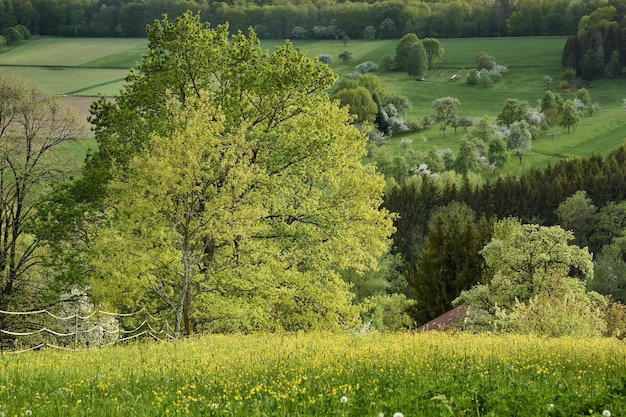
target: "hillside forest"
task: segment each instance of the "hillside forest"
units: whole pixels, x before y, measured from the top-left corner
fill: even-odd
[[[468,329],[574,336],[621,336],[626,329],[626,148],[620,147],[604,157],[571,158],[517,175],[494,173],[503,158],[522,158],[537,131],[551,129],[551,120],[575,131],[576,121],[595,111],[584,87],[574,101],[547,94],[538,109],[516,99],[509,99],[497,116],[463,126],[452,116],[459,100],[446,96],[433,102],[434,115],[423,122],[465,131],[457,155],[436,150],[393,157],[383,153],[385,130],[401,124],[403,99],[385,93],[370,68],[338,80],[321,56],[313,60],[287,42],[270,53],[262,49],[255,30],[233,35],[231,25],[212,25],[190,11],[175,18],[161,17],[148,27],[148,51],[114,101],[102,96],[92,104],[90,122],[98,145],[78,170],[59,158],[59,150],[85,135],[75,114],[33,87],[3,73],[0,78],[0,136],[3,141],[0,190],[3,197],[0,249],[0,310],[63,309],[70,303],[88,303],[124,313],[143,308],[174,320],[176,337],[195,333],[370,328],[384,331],[414,328],[459,305],[472,306]],[[411,32],[400,39],[392,69],[408,70],[418,49],[418,61],[427,66],[426,40]],[[578,33],[588,34],[590,19],[597,23],[597,41],[609,26],[620,14],[615,6],[604,6],[581,17]],[[360,118],[353,103],[360,98],[373,105],[367,120]],[[497,64],[486,54],[477,56],[477,70],[487,61],[487,75]],[[2,326],[40,327],[2,316]],[[563,72],[585,79],[584,67],[568,67]],[[603,71],[593,76],[621,76]]]
[[[232,33],[252,27],[260,38],[284,39],[309,38],[352,38],[399,38],[408,33],[414,33],[421,38],[511,36],[574,35],[582,17],[601,7],[612,7],[617,10],[616,16],[606,18],[621,25],[626,9],[624,0],[556,0],[552,1],[532,0],[488,0],[435,1],[405,0],[359,1],[309,0],[280,1],[250,0],[226,1],[188,0],[0,0],[0,32],[16,25],[23,25],[33,34],[42,35],[95,37],[100,36],[146,37],[146,26],[165,14],[173,18],[188,10],[202,12],[203,19],[215,26],[228,21]]]

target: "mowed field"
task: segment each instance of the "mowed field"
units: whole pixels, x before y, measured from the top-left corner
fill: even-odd
[[[560,59],[565,37],[537,37],[529,38],[445,39],[440,41],[446,53],[434,69],[427,71],[425,82],[418,82],[403,72],[387,72],[379,69],[376,73],[390,93],[407,97],[414,106],[404,117],[406,122],[417,121],[432,113],[432,101],[441,97],[450,96],[458,98],[461,104],[456,116],[477,120],[482,117],[495,118],[507,98],[518,98],[536,106],[547,88],[558,94],[561,67]],[[74,97],[64,99],[78,108],[87,117],[90,102],[99,94],[113,96],[119,91],[130,68],[136,66],[147,47],[147,39],[87,39],[40,37],[0,53],[0,70],[11,72],[36,83],[49,93]],[[564,128],[556,127],[554,139],[545,131],[534,141],[532,151],[524,157],[522,164],[513,159],[505,168],[506,172],[518,173],[530,167],[542,167],[559,159],[570,157],[582,157],[597,153],[603,155],[623,144],[626,137],[626,118],[622,109],[622,101],[626,96],[626,78],[596,80],[590,88],[592,99],[603,107],[595,116],[585,116],[573,132],[568,134]],[[330,53],[334,61],[329,65],[340,77],[352,74],[356,65],[366,61],[380,62],[385,53],[393,57],[398,39],[388,40],[311,41],[294,41],[294,45],[312,57]],[[424,131],[394,136],[387,146],[394,153],[406,152],[399,144],[403,138],[413,139],[411,149],[425,151],[433,147],[457,150],[462,131],[455,135],[452,129],[446,139],[438,125]],[[482,51],[494,56],[498,63],[508,66],[508,71],[500,82],[484,87],[465,84],[465,75],[475,64],[475,56]],[[275,40],[263,40],[262,47],[270,51],[283,42]],[[349,51],[353,58],[345,64],[338,57],[342,51]],[[546,74],[555,81],[547,87],[542,80]],[[449,81],[455,73],[462,77],[456,82]],[[565,100],[575,96],[572,92],[563,94]]]

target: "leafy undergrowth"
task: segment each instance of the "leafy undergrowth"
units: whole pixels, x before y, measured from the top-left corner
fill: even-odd
[[[166,415],[223,416],[400,416],[533,416],[626,415],[626,345],[615,339],[548,339],[518,336],[450,335],[438,333],[358,336],[314,333],[291,335],[248,335],[208,336],[161,344],[140,344],[77,352],[42,351],[16,355],[3,355],[0,359],[0,416],[162,416]]]

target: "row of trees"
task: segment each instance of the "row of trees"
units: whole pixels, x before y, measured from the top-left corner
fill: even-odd
[[[607,3],[601,0],[563,0],[547,1],[533,0],[517,1],[507,0],[485,1],[480,0],[444,1],[388,0],[371,2],[297,1],[271,4],[265,1],[221,2],[210,2],[203,0],[26,0],[0,0],[0,31],[16,24],[22,24],[35,34],[73,36],[121,36],[140,37],[146,35],[145,28],[164,13],[174,18],[188,10],[201,11],[204,18],[214,26],[229,21],[233,32],[253,27],[260,37],[280,39],[301,37],[309,38],[399,38],[407,33],[415,33],[420,37],[464,37],[565,35],[575,33],[581,18]],[[619,15],[623,16],[626,6],[622,0],[611,0],[607,2],[617,9]]]

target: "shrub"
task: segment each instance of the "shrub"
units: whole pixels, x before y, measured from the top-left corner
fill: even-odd
[[[613,301],[610,297],[607,297],[607,305],[603,312],[607,327],[604,334],[606,336],[622,339],[626,338],[626,305],[623,304],[617,301]]]
[[[568,67],[563,70],[560,75],[560,79],[566,81],[571,82],[576,76],[576,71],[573,67]]]
[[[359,72],[359,73],[363,74],[376,71],[378,67],[374,62],[370,61],[367,61],[360,64],[359,64],[355,67],[355,71]]]
[[[467,77],[467,83],[470,85],[474,85],[478,84],[479,81],[481,76],[478,70],[476,69],[472,69],[468,72]]]
[[[318,58],[318,61],[325,64],[329,64],[332,63],[333,60],[332,55],[328,54],[319,54],[317,60]]]
[[[378,295],[367,298],[363,303],[363,315],[364,321],[374,329],[382,332],[391,331],[397,331],[409,328],[414,322],[406,311],[416,302],[406,298],[405,294],[387,294],[383,295]]]

